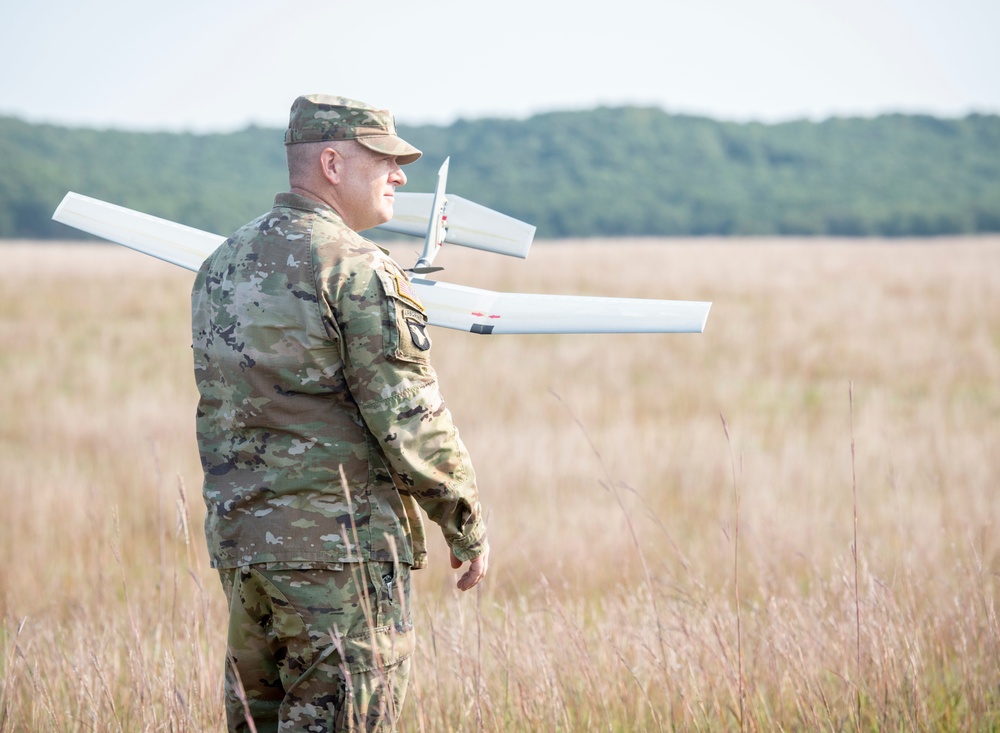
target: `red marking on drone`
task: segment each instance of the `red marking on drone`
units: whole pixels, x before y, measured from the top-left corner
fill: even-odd
[[[473,315],[477,317],[487,317],[484,313],[480,312],[472,312],[472,316]],[[493,319],[497,319],[502,316],[495,314],[491,314],[487,318]]]

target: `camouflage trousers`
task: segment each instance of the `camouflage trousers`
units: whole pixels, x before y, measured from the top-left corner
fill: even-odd
[[[337,731],[393,731],[404,700],[415,637],[410,614],[410,568],[389,563],[349,563],[296,567],[267,564],[219,570],[230,608],[225,683],[227,720],[230,731],[333,733]]]

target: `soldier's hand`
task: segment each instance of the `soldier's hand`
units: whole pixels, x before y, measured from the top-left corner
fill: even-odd
[[[458,581],[457,586],[461,591],[466,591],[474,587],[485,577],[488,567],[489,546],[487,546],[483,553],[470,562],[469,568],[465,572]],[[463,562],[456,557],[452,551],[451,556],[451,564],[452,568],[457,569],[461,567]]]

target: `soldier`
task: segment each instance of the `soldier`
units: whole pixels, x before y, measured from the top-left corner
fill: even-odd
[[[205,528],[212,563],[219,571],[230,609],[226,674],[226,704],[229,730],[286,731],[382,730],[394,727],[405,694],[414,639],[410,602],[410,570],[425,565],[426,553],[420,507],[442,528],[454,568],[470,563],[457,585],[463,591],[473,587],[486,575],[489,552],[473,467],[441,396],[432,366],[426,312],[404,273],[386,251],[357,233],[391,219],[395,188],[407,182],[401,167],[416,160],[422,153],[397,136],[391,113],[342,97],[311,95],[294,100],[285,137],[291,191],[277,195],[272,210],[238,230],[203,263],[191,293],[194,367],[198,387],[197,434],[204,474]]]

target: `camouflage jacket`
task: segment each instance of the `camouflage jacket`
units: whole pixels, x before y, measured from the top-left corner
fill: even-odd
[[[401,269],[384,250],[346,227],[335,211],[308,198],[289,193],[277,195],[272,211],[241,228],[203,263],[191,292],[194,371],[200,394],[196,431],[204,474],[205,528],[213,566],[225,568],[264,562],[343,562],[359,558],[392,562],[394,550],[400,561],[420,568],[427,557],[419,506],[439,525],[456,556],[467,561],[482,553],[486,540],[473,467],[440,394],[432,365],[424,309]]]

